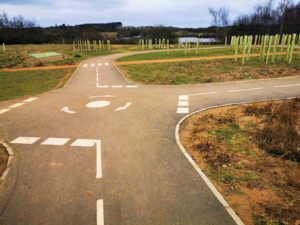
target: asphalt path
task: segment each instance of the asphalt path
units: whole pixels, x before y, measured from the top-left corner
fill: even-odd
[[[177,86],[149,86],[127,82],[112,64],[119,57],[128,54],[118,54],[90,59],[82,62],[64,89],[35,97],[13,100],[0,103],[0,136],[10,142],[16,152],[17,170],[16,182],[8,193],[4,201],[0,202],[0,223],[7,225],[72,225],[124,225],[200,225],[226,225],[237,224],[231,216],[183,154],[177,144],[174,133],[176,125],[181,118],[192,112],[202,108],[225,104],[295,97],[300,95],[300,77],[294,77],[226,83]]]

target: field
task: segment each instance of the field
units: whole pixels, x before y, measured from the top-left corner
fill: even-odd
[[[127,78],[135,82],[146,84],[165,85],[194,84],[199,83],[220,82],[247,79],[267,78],[271,78],[287,76],[293,76],[300,75],[300,57],[294,59],[293,63],[289,65],[281,60],[276,63],[266,65],[257,58],[251,59],[243,66],[241,66],[240,62],[235,62],[231,59],[223,60],[197,61],[183,62],[162,63],[133,65],[123,65],[119,67]],[[278,56],[279,58],[284,56]]]
[[[299,147],[300,143],[300,99],[266,103],[258,103],[247,105],[214,109],[193,115],[182,124],[180,131],[181,141],[189,153],[203,171],[210,177],[217,188],[227,200],[245,223],[249,225],[271,225],[285,224],[294,225],[299,218],[300,212],[300,169],[299,165],[300,159]]]
[[[21,97],[34,95],[49,91],[58,88],[62,87],[70,77],[74,70],[72,69],[66,69],[64,70],[57,70],[35,71],[8,72],[0,72],[0,101],[2,101]]]
[[[73,45],[67,44],[45,44],[41,45],[6,45],[6,52],[0,51],[0,68],[17,68],[37,66],[54,65],[63,65],[74,64],[91,57],[93,57],[128,51],[137,51],[141,49],[137,46],[133,45],[111,45],[111,51],[103,50],[105,51],[73,51]],[[27,55],[30,53],[36,53],[47,52],[52,51],[57,52],[62,54],[61,56],[53,57],[42,59],[36,59]]]

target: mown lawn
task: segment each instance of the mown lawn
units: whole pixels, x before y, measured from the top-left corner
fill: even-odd
[[[56,70],[34,71],[8,72],[0,72],[0,101],[1,101],[33,95],[40,94],[63,86],[72,74],[73,69],[67,69],[63,70]]]
[[[238,80],[247,79],[270,78],[300,75],[300,58],[295,58],[291,66],[280,59],[284,56],[278,56],[277,63],[266,65],[257,58],[250,59],[243,67],[240,62],[235,62],[231,59],[226,60],[204,61],[175,62],[169,63],[142,64],[138,65],[125,65],[119,66],[120,68],[129,79],[138,83],[164,85],[169,85],[192,84],[199,83],[220,82]]]

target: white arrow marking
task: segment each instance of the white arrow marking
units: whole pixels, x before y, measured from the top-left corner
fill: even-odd
[[[120,107],[119,107],[113,111],[119,111],[127,109],[130,105],[131,107],[131,104],[133,103],[129,102],[124,105],[126,106]]]
[[[68,108],[70,107],[65,107],[60,110],[62,111],[70,114],[74,114],[77,112],[73,111],[72,111]]]

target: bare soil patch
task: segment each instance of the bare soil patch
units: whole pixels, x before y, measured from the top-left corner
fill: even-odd
[[[4,145],[3,147],[1,143],[0,146],[0,177],[4,171],[6,167],[9,156],[7,153],[6,148],[5,150]]]
[[[196,114],[187,119],[182,125],[180,131],[181,142],[198,165],[211,179],[217,188],[245,223],[249,225],[294,224],[300,219],[300,134],[300,99],[293,100],[279,101],[268,103],[260,103],[214,109]]]

